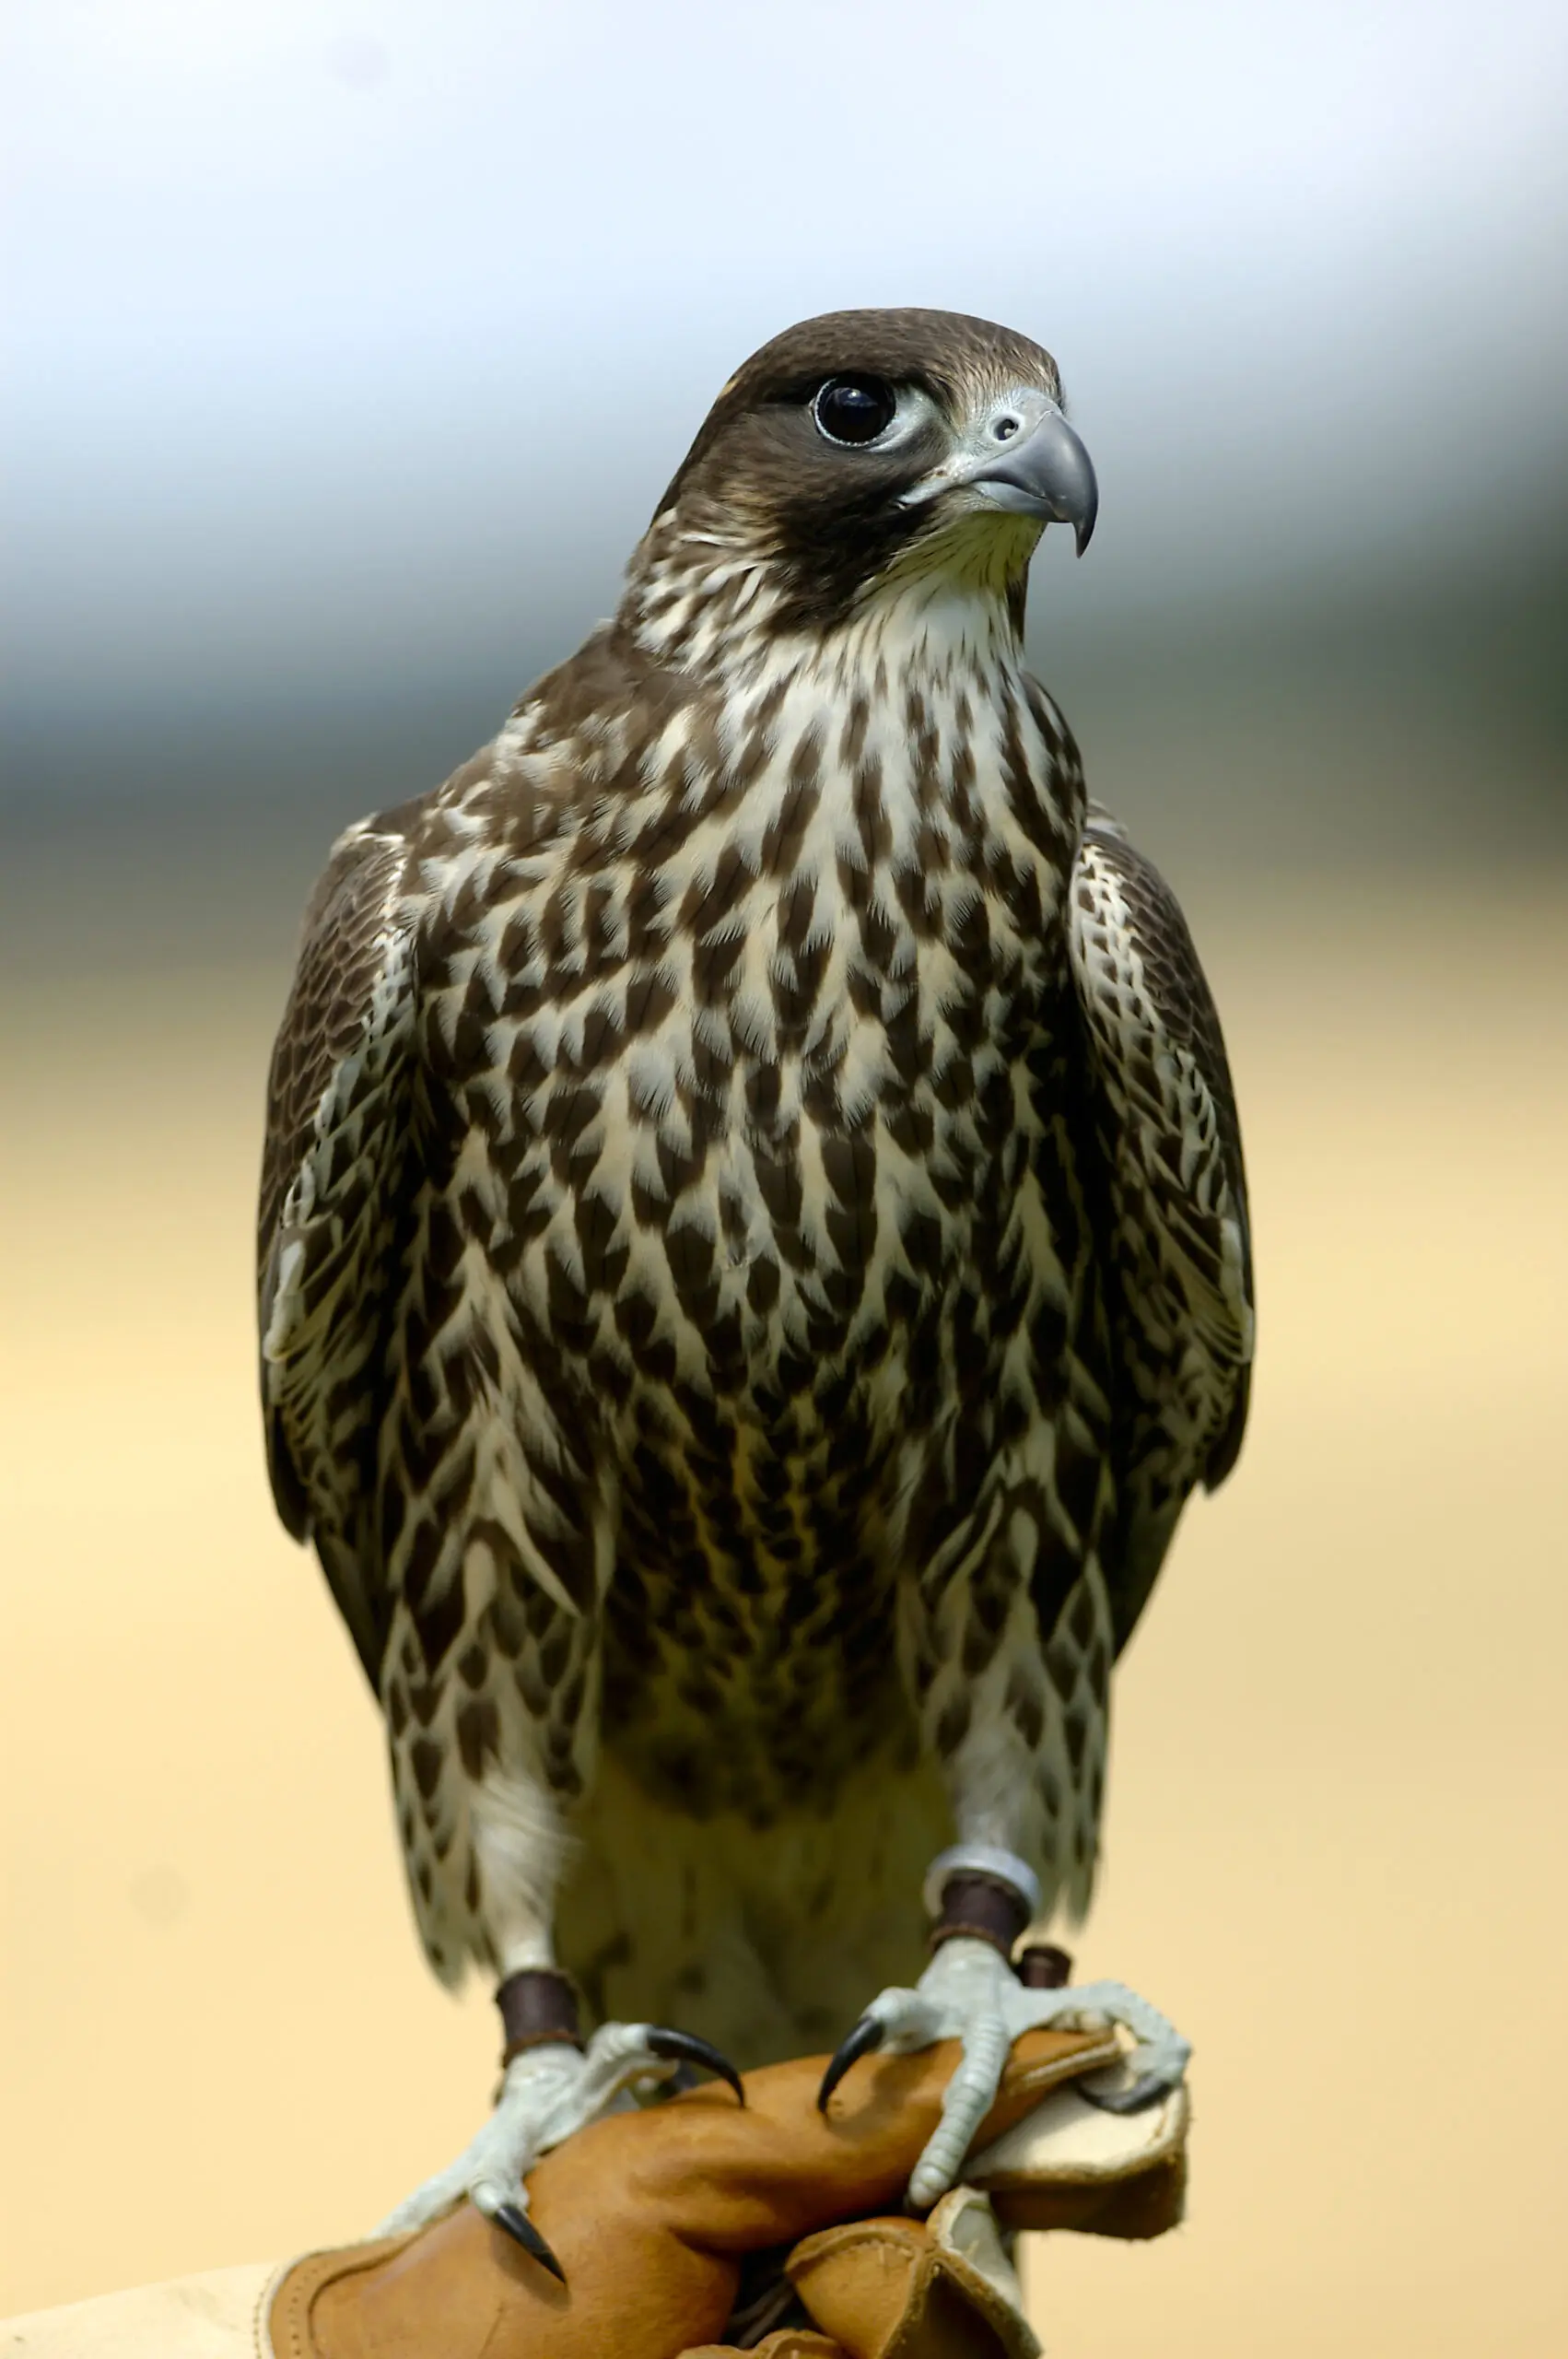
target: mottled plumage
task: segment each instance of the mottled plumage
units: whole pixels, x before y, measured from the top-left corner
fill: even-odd
[[[564,1957],[604,2012],[674,2015],[748,2058],[837,2032],[865,1981],[907,1978],[920,1962],[919,1869],[954,1832],[1031,1860],[1051,1902],[1087,1903],[1102,1795],[1109,1679],[1192,1487],[1229,1471],[1244,1418],[1252,1323],[1245,1191],[1235,1109],[1214,1010],[1174,898],[1112,822],[1086,807],[1077,749],[1020,655],[1024,573],[1042,518],[926,485],[966,417],[1060,397],[1048,356],[986,323],[915,311],[833,315],[778,338],[727,386],[634,557],[621,609],[439,791],[349,829],[317,891],[273,1067],[260,1229],[263,1388],[275,1495],[290,1531],[312,1537],[386,1716],[400,1825],[421,1932],[439,1973]],[[888,447],[837,448],[812,422],[815,389],[848,370],[900,389]]]

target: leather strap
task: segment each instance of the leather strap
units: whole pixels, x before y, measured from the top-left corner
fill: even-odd
[[[580,2045],[578,1993],[569,1977],[556,1969],[521,1969],[507,1977],[497,1987],[495,1999],[501,2014],[504,2036],[503,2067],[532,2048],[549,2044]]]
[[[1069,1954],[1054,1943],[1042,1942],[1027,1944],[1014,1963],[1018,1979],[1025,1988],[1042,1989],[1065,1988],[1071,1983],[1072,1962]]]
[[[986,1941],[1010,1959],[1013,1945],[1028,1922],[1029,1911],[1024,1896],[1012,1884],[977,1873],[951,1874],[943,1887],[941,1912],[929,1936],[931,1951],[959,1935]]]

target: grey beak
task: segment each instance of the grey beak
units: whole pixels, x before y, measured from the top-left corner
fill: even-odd
[[[1015,512],[1073,524],[1077,555],[1082,556],[1090,541],[1097,515],[1098,495],[1094,471],[1085,447],[1059,412],[1051,406],[1036,424],[1001,447],[966,479],[998,506]]]

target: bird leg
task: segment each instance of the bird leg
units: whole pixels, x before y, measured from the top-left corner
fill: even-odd
[[[527,2216],[526,2173],[541,2155],[594,2118],[621,2108],[693,2064],[723,2078],[744,2105],[740,2075],[718,2049],[690,2034],[648,2024],[603,2025],[583,2046],[579,2039],[577,1993],[568,1977],[553,1968],[523,1968],[505,1978],[496,1991],[505,2034],[502,2082],[491,2118],[454,2162],[425,2182],[381,2223],[377,2234],[392,2235],[421,2227],[466,2197],[557,2278],[564,2275],[553,2252]]]
[[[909,2180],[910,2206],[924,2212],[955,2181],[977,2130],[991,2108],[1012,2043],[1025,2030],[1049,2025],[1074,2030],[1125,2026],[1136,2042],[1129,2062],[1137,2069],[1129,2086],[1121,2067],[1112,2086],[1096,2074],[1076,2083],[1082,2095],[1105,2109],[1130,2113],[1155,2102],[1180,2083],[1190,2051],[1189,2043],[1152,2006],[1122,1984],[1107,1981],[1072,1987],[1055,1978],[1068,1970],[1061,1953],[1040,1946],[1025,1952],[1018,1973],[1011,1963],[1013,1947],[1039,1905],[1036,1882],[1024,1862],[989,1847],[964,1845],[942,1855],[927,1878],[927,1901],[933,1913],[932,1958],[915,1989],[886,1989],[873,2001],[827,2066],[817,2102],[825,2112],[834,2088],[858,2058],[875,2049],[904,2054],[951,2037],[962,2042],[962,2057],[944,2095],[942,2117]]]

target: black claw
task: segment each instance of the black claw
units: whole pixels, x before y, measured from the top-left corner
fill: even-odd
[[[1145,2109],[1167,2096],[1176,2084],[1161,2074],[1143,2074],[1125,2090],[1097,2093],[1084,2078],[1073,2083],[1084,2099],[1099,2109],[1117,2115],[1130,2115]]]
[[[742,2079],[736,2068],[717,2048],[696,2036],[667,2027],[655,2027],[649,2032],[647,2045],[652,2054],[663,2060],[679,2060],[700,2066],[726,2083],[732,2090],[742,2107],[746,2103]]]
[[[880,2048],[884,2036],[884,2026],[877,2017],[868,2015],[862,2017],[843,2041],[828,2063],[817,2095],[817,2109],[825,2114],[836,2087],[857,2060]]]
[[[523,2211],[509,2202],[498,2207],[493,2217],[496,2223],[528,2254],[564,2285],[567,2282],[564,2269],[549,2245]]]

